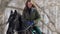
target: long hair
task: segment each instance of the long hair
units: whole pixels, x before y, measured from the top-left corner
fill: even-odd
[[[28,2],[31,2],[31,0],[27,0],[25,6],[26,7],[28,7]],[[32,6],[33,7],[35,7],[33,3]]]
[[[28,8],[28,2],[31,2],[31,0],[27,0],[25,4],[25,6],[24,10],[27,10]],[[34,4],[31,5],[33,6],[31,7],[36,8]]]

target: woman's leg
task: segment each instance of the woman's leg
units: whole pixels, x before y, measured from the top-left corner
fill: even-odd
[[[38,34],[42,34],[42,33],[38,27],[36,26],[33,27],[33,28]]]

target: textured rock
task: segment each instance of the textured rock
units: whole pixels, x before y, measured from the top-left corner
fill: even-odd
[[[38,25],[36,25],[39,26],[42,32],[44,32],[45,34],[57,34],[57,32],[55,32],[56,29],[58,32],[60,32],[59,28],[60,29],[60,0],[34,0],[35,3],[38,5],[37,7],[39,6],[40,8],[38,8],[38,11],[40,14],[41,15],[41,20],[43,20],[43,22],[46,24],[44,24],[39,20]],[[13,0],[8,5],[7,4],[5,5],[4,3],[7,3],[9,0],[3,0],[2,4],[1,4],[1,0],[0,0],[0,4],[2,6],[2,8],[0,7],[0,24],[4,24],[7,21],[10,14],[10,12],[12,10],[14,11],[16,9],[18,12],[22,14],[22,10],[20,10],[24,8],[26,0]],[[6,32],[4,28],[7,27],[6,25],[0,26],[0,31],[1,33],[4,34],[2,33],[4,31]],[[8,7],[5,7],[7,5]],[[4,2],[4,1],[6,1]],[[4,9],[2,10],[2,9]],[[41,9],[43,9],[41,10]],[[45,11],[43,12],[43,11]],[[46,12],[44,13],[44,12]],[[52,23],[52,22],[54,22]],[[56,25],[54,26],[54,25]],[[57,28],[55,29],[55,28]],[[50,29],[52,29],[50,30]],[[9,7],[10,6],[10,7]],[[21,8],[21,9],[20,8]],[[51,30],[52,30],[52,31]],[[54,32],[53,32],[54,31]]]

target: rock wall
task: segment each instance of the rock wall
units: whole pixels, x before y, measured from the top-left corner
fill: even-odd
[[[35,3],[36,6],[37,6],[37,9],[40,15],[41,15],[41,19],[38,21],[38,25],[37,26],[39,26],[42,32],[44,32],[45,34],[59,34],[60,30],[59,29],[60,29],[60,0],[33,0],[34,2],[33,3]],[[26,0],[0,0],[0,25],[6,23],[7,20],[7,21],[10,14],[10,12],[12,10],[14,11],[16,9],[17,11],[22,14],[22,10],[24,8]],[[0,32],[1,34],[5,34],[3,33],[5,31],[6,32],[7,28],[6,28],[7,26],[5,25],[0,26]],[[8,2],[10,2],[8,3]],[[6,29],[6,30],[5,30]]]

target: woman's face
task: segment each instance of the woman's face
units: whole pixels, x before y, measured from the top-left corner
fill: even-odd
[[[32,7],[32,3],[30,2],[28,2],[28,7],[31,8]]]

